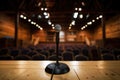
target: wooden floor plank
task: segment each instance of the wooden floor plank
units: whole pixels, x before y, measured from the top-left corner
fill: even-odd
[[[26,69],[0,69],[0,80],[14,80],[14,79],[22,74],[24,74],[25,71],[26,73]]]

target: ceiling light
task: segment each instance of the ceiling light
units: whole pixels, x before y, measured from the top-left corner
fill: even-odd
[[[40,25],[36,24],[36,28],[37,27]]]
[[[25,17],[24,15],[23,19],[27,19],[26,15]]]
[[[100,15],[99,18],[102,18],[104,16]]]
[[[68,28],[71,29],[71,27]]]
[[[82,11],[82,8],[79,8],[79,11]]]
[[[38,5],[39,7],[41,4],[41,2],[39,2]]]
[[[75,20],[73,20],[71,24],[74,25],[75,25]]]
[[[41,8],[42,12],[44,9],[45,8]]]
[[[36,25],[36,22],[33,22],[34,25]]]
[[[82,2],[82,5],[85,6],[85,4],[86,3]]]
[[[90,25],[92,24],[92,23],[91,21],[86,24]]]
[[[95,22],[94,18],[92,21],[93,22]]]
[[[82,19],[83,18],[83,14],[81,14],[78,16]]]
[[[28,22],[31,22],[31,19],[28,19]]]
[[[85,25],[86,28],[88,25]]]
[[[97,21],[99,18],[100,17],[96,17]]]
[[[52,28],[54,25],[55,24],[52,24]]]
[[[20,17],[21,18],[23,18],[25,16],[21,14]]]
[[[48,24],[51,25],[52,24],[50,20],[48,20]]]
[[[55,27],[52,27],[52,29],[55,29]]]
[[[76,12],[78,9],[79,8],[75,8]]]
[[[41,28],[39,25],[38,28]]]
[[[83,28],[86,28],[86,26],[83,26]]]
[[[48,15],[44,17],[47,19],[50,17]]]
[[[91,15],[87,14],[86,17],[87,18]]]
[[[45,16],[49,14],[46,12],[43,13]]]
[[[72,25],[73,24],[70,24],[70,28]]]
[[[49,9],[45,8],[45,12],[46,11]]]
[[[40,26],[40,30],[43,30],[42,26],[41,28]]]
[[[32,22],[31,20],[31,24],[34,24],[33,20]]]
[[[83,28],[82,26],[81,30],[85,29]]]
[[[73,14],[73,18],[77,18],[78,14],[78,12],[76,12]]]
[[[45,18],[49,18],[49,13],[47,13],[47,16],[46,14]]]
[[[43,17],[40,15],[38,15],[38,18],[41,19]]]

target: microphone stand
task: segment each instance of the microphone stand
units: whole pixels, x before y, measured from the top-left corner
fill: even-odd
[[[59,32],[56,32],[56,56],[57,54],[56,58],[57,56],[56,63],[58,66],[59,64],[59,60],[58,62],[59,58]]]
[[[48,64],[46,68],[45,69],[46,72],[52,74],[51,78],[53,77],[53,74],[64,74],[70,71],[70,69],[67,64],[61,63],[59,63],[59,53],[58,55],[59,51],[59,32],[56,32],[56,63],[52,63]],[[51,79],[51,80],[52,80],[53,79]]]

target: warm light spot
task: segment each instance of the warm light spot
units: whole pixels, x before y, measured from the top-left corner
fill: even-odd
[[[45,12],[46,11],[49,9],[45,8]]]
[[[52,28],[54,25],[55,24],[52,24]]]
[[[28,22],[31,22],[31,19],[28,19]]]
[[[45,8],[41,8],[42,12],[44,9]]]
[[[79,8],[79,11],[82,11],[82,8]]]
[[[83,14],[81,14],[78,16],[82,19],[83,18]]]
[[[95,22],[94,18],[92,21],[93,22]]]
[[[52,29],[55,29],[55,27],[52,27]]]
[[[77,18],[78,14],[78,12],[76,12],[73,14],[73,18]]]
[[[100,17],[95,18],[98,20],[99,18]]]
[[[85,4],[86,3],[82,2],[82,5],[85,6]]]
[[[91,21],[86,24],[90,25],[92,24],[92,23]]]
[[[73,20],[71,24],[74,25],[75,25],[75,20]]]
[[[40,30],[43,30],[42,26],[41,28],[40,26]]]
[[[79,8],[75,8],[76,12],[78,9]]]
[[[104,16],[100,15],[99,18],[102,18]]]
[[[70,64],[72,65],[76,65],[81,64],[77,61],[71,61]]]
[[[23,18],[24,16],[25,15],[20,15],[20,18]]]
[[[50,20],[48,20],[48,24],[51,25],[52,24]]]
[[[48,13],[46,12],[42,13],[46,16]]]
[[[40,15],[38,15],[38,18],[41,19],[43,17]]]
[[[71,29],[71,27],[68,28]]]
[[[23,19],[27,19],[26,15],[25,17],[24,15]]]

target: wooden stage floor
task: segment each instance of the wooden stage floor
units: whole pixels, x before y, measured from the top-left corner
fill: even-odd
[[[60,63],[64,63],[68,65],[70,69],[70,72],[66,73],[67,74],[55,75],[53,76],[53,80],[120,80],[120,61],[60,61]],[[47,73],[46,74],[45,69],[48,64],[55,62],[53,61],[0,61],[0,80],[50,80],[51,76],[52,75]]]

